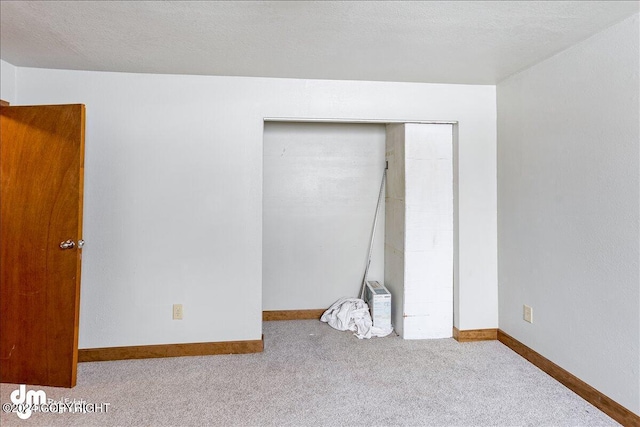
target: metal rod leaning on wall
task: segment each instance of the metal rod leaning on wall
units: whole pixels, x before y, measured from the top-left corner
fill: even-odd
[[[373,246],[379,213],[381,202],[384,195],[384,191],[386,179],[386,175],[388,167],[388,161],[383,172],[383,173],[380,187],[373,225],[369,247],[368,257],[361,287],[359,298],[363,300],[370,265],[373,251]]]

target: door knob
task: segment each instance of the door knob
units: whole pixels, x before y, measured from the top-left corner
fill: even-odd
[[[73,240],[69,239],[60,243],[60,245],[59,245],[61,249],[71,249],[75,247],[75,243]]]

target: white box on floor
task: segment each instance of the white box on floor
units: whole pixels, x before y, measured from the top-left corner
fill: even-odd
[[[384,329],[386,330],[391,329],[391,294],[383,285],[376,281],[367,281],[367,285],[365,289],[365,301],[369,306],[374,327]]]

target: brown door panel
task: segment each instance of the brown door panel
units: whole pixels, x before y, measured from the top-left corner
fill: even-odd
[[[84,123],[85,109],[83,105],[58,105],[52,106],[1,107],[0,162],[0,382],[73,387],[76,381],[81,252],[77,245],[82,236],[82,201],[84,158]],[[70,239],[77,244],[74,248],[60,249],[60,243]]]

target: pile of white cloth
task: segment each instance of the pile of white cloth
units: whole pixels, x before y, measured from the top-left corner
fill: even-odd
[[[389,335],[394,329],[386,330],[374,327],[367,303],[361,299],[355,298],[342,298],[337,301],[327,310],[323,314],[320,320],[327,323],[335,329],[342,331],[348,330],[353,331],[355,336],[360,339],[366,338],[368,339],[373,336],[382,337]]]

